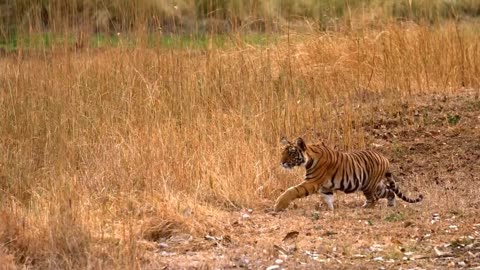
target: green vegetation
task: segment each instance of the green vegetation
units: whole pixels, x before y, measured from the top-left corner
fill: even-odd
[[[404,220],[404,214],[401,212],[395,212],[397,213],[393,213],[385,217],[385,220],[389,222],[396,222]]]
[[[178,49],[205,49],[210,45],[214,48],[225,48],[235,46],[239,42],[242,44],[248,44],[256,46],[263,46],[277,42],[280,36],[274,34],[267,35],[256,33],[250,33],[238,36],[225,34],[207,35],[167,35],[151,34],[147,37],[145,46],[151,48],[156,47]],[[42,33],[33,33],[27,36],[13,36],[6,40],[0,41],[0,48],[9,51],[13,51],[18,48],[29,49],[38,49],[42,50],[47,49],[68,47],[73,48],[79,44],[74,35],[70,34],[55,34],[51,32],[44,32]],[[97,33],[91,35],[83,46],[92,48],[115,47],[134,47],[140,45],[144,42],[134,34],[115,34]]]
[[[480,13],[480,0],[460,0],[456,1],[442,0],[389,0],[385,1],[371,0],[350,1],[346,0],[264,0],[179,0],[175,1],[159,0],[140,0],[136,1],[118,0],[78,0],[72,1],[50,0],[6,0],[0,6],[0,42],[4,48],[14,48],[19,44],[15,42],[36,33],[63,33],[62,38],[67,33],[94,35],[94,39],[98,37],[94,33],[110,33],[110,43],[116,44],[114,36],[118,33],[174,34],[184,36],[213,33],[248,32],[283,32],[288,22],[293,29],[300,24],[310,29],[323,30],[335,28],[340,23],[350,24],[359,19],[372,22],[395,19],[434,23],[446,19],[460,19],[478,17]]]
[[[453,114],[447,114],[447,120],[450,125],[454,125],[458,124],[461,118],[461,116],[457,114],[451,115]]]

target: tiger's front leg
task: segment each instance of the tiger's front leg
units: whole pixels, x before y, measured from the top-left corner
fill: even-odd
[[[302,198],[314,193],[318,190],[318,186],[319,185],[314,182],[308,181],[306,181],[296,186],[292,187],[291,187],[278,197],[275,204],[274,209],[276,212],[286,209],[290,203],[292,201],[298,198]]]
[[[287,208],[291,201],[295,199],[292,189],[295,189],[292,187],[288,189],[285,192],[278,197],[275,204],[274,209],[275,212],[278,212]]]
[[[321,190],[321,194],[325,203],[326,203],[329,210],[333,211],[334,210],[333,201],[334,203],[333,191],[331,190],[326,189],[322,188]]]

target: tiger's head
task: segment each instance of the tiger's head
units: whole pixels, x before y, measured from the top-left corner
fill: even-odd
[[[281,138],[281,142],[284,146],[281,157],[281,165],[287,169],[291,169],[296,166],[302,166],[306,164],[307,158],[305,152],[307,148],[305,143],[303,139],[300,137],[295,140],[294,144],[290,142],[285,138]]]

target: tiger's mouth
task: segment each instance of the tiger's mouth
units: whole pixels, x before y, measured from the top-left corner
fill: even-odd
[[[281,165],[283,168],[288,169],[292,169],[292,168],[297,166],[301,166],[306,163],[304,158],[300,158],[297,160],[294,161],[296,162],[282,162]]]
[[[282,167],[286,169],[291,169],[295,166],[292,164],[287,162],[283,162],[282,164],[281,162]]]

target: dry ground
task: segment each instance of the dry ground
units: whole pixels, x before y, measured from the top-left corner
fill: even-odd
[[[374,121],[362,125],[368,134],[370,147],[385,153],[392,161],[397,180],[403,191],[413,196],[420,192],[427,196],[423,203],[416,204],[398,203],[395,208],[387,208],[384,200],[373,209],[364,209],[360,207],[363,202],[362,194],[347,195],[336,193],[336,212],[329,212],[321,202],[321,197],[316,195],[297,201],[285,211],[278,214],[272,213],[270,205],[262,208],[228,212],[222,222],[224,230],[214,231],[202,238],[195,238],[184,234],[160,239],[154,242],[142,242],[143,247],[149,250],[146,262],[145,269],[264,269],[282,260],[279,268],[292,269],[382,269],[426,269],[459,268],[480,269],[480,226],[478,186],[479,177],[477,173],[480,163],[480,106],[479,91],[463,90],[450,95],[427,95],[414,97],[403,102],[402,111],[386,114],[380,108]]]

